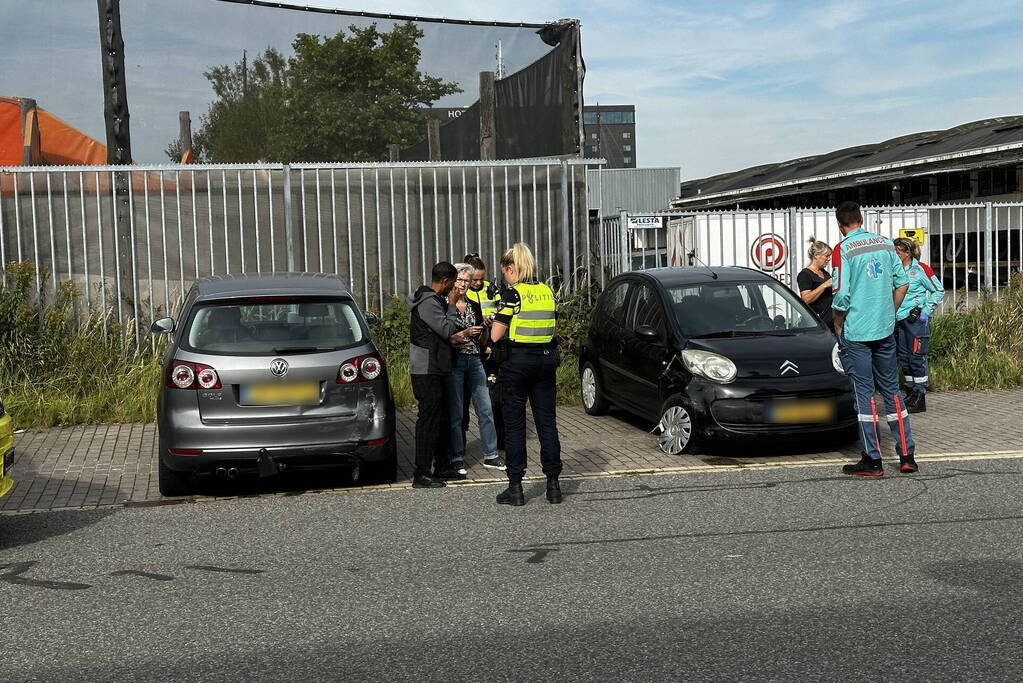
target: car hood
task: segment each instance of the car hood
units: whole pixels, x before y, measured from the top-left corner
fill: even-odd
[[[738,378],[792,378],[803,375],[816,375],[836,372],[832,362],[832,349],[837,341],[828,331],[814,330],[784,336],[760,335],[756,336],[701,339],[690,339],[683,348],[709,351],[729,358],[736,364]]]

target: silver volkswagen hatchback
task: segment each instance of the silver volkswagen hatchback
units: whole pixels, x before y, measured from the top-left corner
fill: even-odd
[[[396,479],[395,413],[383,360],[371,338],[367,321],[342,280],[330,274],[276,273],[205,278],[194,283],[183,301],[179,323],[169,317],[153,322],[153,332],[172,334],[162,362],[164,369],[157,407],[159,438],[159,490],[164,496],[189,494],[195,473],[231,478],[247,473],[270,476],[287,470],[336,467],[349,468],[358,482],[390,482]]]

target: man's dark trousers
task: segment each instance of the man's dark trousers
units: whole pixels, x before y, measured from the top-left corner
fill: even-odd
[[[418,413],[415,430],[416,441],[414,471],[415,476],[432,476],[431,463],[434,472],[441,472],[447,467],[449,459],[449,435],[451,426],[448,413],[447,384],[445,375],[437,374],[413,374],[411,378],[413,392],[418,404]]]

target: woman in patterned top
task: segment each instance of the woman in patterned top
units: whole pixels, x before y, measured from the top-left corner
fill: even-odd
[[[463,439],[463,404],[471,399],[477,415],[483,451],[483,466],[502,469],[504,464],[498,454],[496,430],[486,375],[481,358],[485,335],[480,334],[485,330],[486,322],[479,304],[465,296],[475,268],[465,263],[454,264],[457,271],[456,281],[448,297],[449,304],[456,308],[459,328],[475,332],[470,334],[466,342],[458,348],[451,373],[448,377],[449,413],[451,417],[451,466],[463,475],[467,473]]]

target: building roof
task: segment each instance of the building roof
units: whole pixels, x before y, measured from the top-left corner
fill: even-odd
[[[347,286],[338,276],[332,274],[316,273],[296,273],[278,272],[272,273],[227,275],[201,278],[196,283],[199,299],[226,298],[249,296],[284,296],[295,295],[316,296],[345,295],[349,293]]]
[[[1023,160],[1023,116],[1009,116],[976,121],[945,130],[914,133],[882,142],[837,150],[829,153],[759,166],[682,183],[680,198],[672,203],[676,208],[712,204],[718,204],[857,185],[862,183],[956,171]]]

